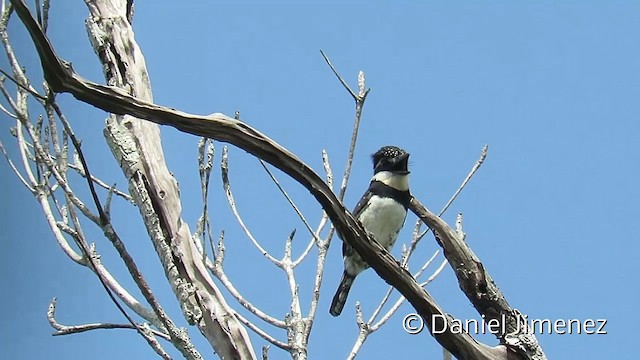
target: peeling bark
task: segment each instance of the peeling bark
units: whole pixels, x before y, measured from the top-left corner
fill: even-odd
[[[246,328],[238,320],[209,275],[191,238],[189,227],[181,218],[181,206],[178,184],[166,166],[161,141],[159,127],[151,122],[140,121],[128,115],[110,115],[103,133],[115,157],[129,182],[129,189],[134,198],[171,286],[179,301],[184,315],[190,324],[196,324],[222,359],[256,359]],[[131,2],[120,0],[85,1],[91,16],[85,21],[91,43],[103,66],[103,71],[108,84],[122,89],[132,96],[152,102],[152,92],[143,55],[135,40],[130,24]],[[193,346],[185,333],[184,346]]]

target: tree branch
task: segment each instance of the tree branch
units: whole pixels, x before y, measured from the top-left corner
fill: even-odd
[[[167,340],[171,339],[168,335],[159,331],[151,329],[148,324],[126,324],[96,323],[70,326],[59,324],[55,318],[55,314],[57,299],[53,298],[48,308],[47,314],[47,318],[50,324],[56,331],[52,336],[58,336],[67,335],[102,329],[133,329],[139,331],[158,355],[165,360],[171,360],[171,358],[164,350],[155,337],[157,336]]]
[[[479,313],[484,316],[485,323],[496,318],[502,325],[502,319],[504,315],[506,334],[498,334],[501,344],[507,344],[510,349],[526,359],[546,359],[534,335],[526,331],[520,324],[521,318],[518,311],[510,307],[504,296],[486,270],[483,265],[464,240],[461,224],[461,216],[458,216],[458,231],[454,231],[440,218],[423,206],[416,198],[411,198],[410,209],[431,228],[448,261],[455,273],[461,289]],[[453,355],[457,357],[456,353],[447,348]]]

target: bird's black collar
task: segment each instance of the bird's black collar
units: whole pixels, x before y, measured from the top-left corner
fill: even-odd
[[[409,203],[411,199],[411,195],[409,191],[402,191],[398,190],[379,181],[373,181],[370,183],[369,190],[371,193],[377,195],[381,197],[385,197],[393,199],[402,204],[405,208],[405,209],[409,207]]]

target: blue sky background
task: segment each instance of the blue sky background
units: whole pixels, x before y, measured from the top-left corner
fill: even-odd
[[[608,319],[608,335],[540,335],[538,339],[550,359],[632,359],[638,312],[634,288],[638,249],[638,141],[640,133],[639,3],[630,1],[447,2],[437,1],[404,3],[372,2],[212,2],[138,1],[133,25],[137,40],[145,54],[156,103],[199,114],[241,111],[243,120],[273,138],[320,172],[322,148],[328,151],[335,174],[342,174],[353,120],[353,102],[326,66],[318,50],[323,49],[354,88],[357,71],[364,69],[371,92],[366,104],[346,205],[353,207],[372,176],[368,155],[383,145],[396,144],[411,152],[412,193],[434,211],[439,210],[469,171],[484,144],[489,144],[488,160],[444,218],[452,225],[458,211],[463,212],[467,239],[513,307],[534,318],[563,319]],[[89,271],[70,262],[56,244],[36,203],[2,160],[0,182],[3,192],[0,268],[5,291],[0,308],[0,336],[6,358],[54,359],[154,358],[144,341],[129,330],[102,331],[54,338],[45,316],[50,298],[58,296],[58,320],[62,323],[125,322]],[[296,251],[301,252],[309,236],[255,159],[238,149],[230,148],[231,179],[240,213],[265,247],[279,258],[288,232],[297,227]],[[289,297],[283,273],[264,261],[230,216],[215,169],[210,201],[214,231],[226,230],[226,272],[250,301],[280,319],[287,312]],[[371,270],[357,280],[342,317],[332,318],[327,311],[342,268],[339,241],[330,248],[320,306],[310,341],[310,359],[337,359],[346,357],[357,335],[353,306],[358,299],[369,315],[387,287]],[[58,53],[84,77],[104,84],[99,64],[88,43],[84,27],[87,10],[81,1],[54,1],[49,34]],[[106,114],[62,94],[59,102],[81,138],[94,173],[126,190],[126,183],[101,135]],[[166,309],[179,321],[180,314],[136,209],[119,200],[114,217],[115,225]],[[196,156],[198,138],[163,127],[163,144],[169,167],[180,183],[185,219],[193,230],[201,208]],[[401,317],[413,310],[405,305],[390,322],[367,340],[358,358],[438,358],[441,348],[428,334],[408,335],[401,328]],[[428,289],[446,311],[461,319],[478,318],[448,268]],[[36,86],[40,83],[40,65],[21,24],[13,18],[11,32],[14,47]],[[133,289],[120,259],[96,229],[87,224],[86,231],[116,276]],[[277,173],[309,220],[317,225],[321,209],[303,188]],[[315,259],[311,258],[297,271],[305,310],[308,305]],[[438,247],[429,236],[414,255],[414,269]],[[216,358],[195,327],[188,330],[206,358]],[[13,125],[6,116],[0,138],[15,157],[15,146],[7,128]],[[408,242],[415,218],[410,214],[400,242]],[[288,354],[271,347],[272,359],[288,358]],[[251,334],[257,352],[265,341]],[[284,341],[286,333],[262,326]],[[495,339],[486,335],[478,339],[494,346]],[[223,145],[217,143],[216,165]]]

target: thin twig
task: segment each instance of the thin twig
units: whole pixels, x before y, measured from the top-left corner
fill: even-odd
[[[133,200],[132,196],[118,189],[113,185],[110,185],[94,175],[91,175],[91,180],[96,184],[106,190],[107,190],[133,204]],[[85,179],[88,175],[83,171],[82,166],[75,163],[68,163],[68,167],[75,171]]]
[[[41,26],[43,30],[44,33],[46,33],[48,29],[49,14],[50,4],[50,0],[43,0],[42,9],[43,7],[42,16],[42,22]]]
[[[14,83],[20,88],[40,100],[45,101],[46,97],[40,94],[34,89],[30,86],[26,86],[19,82],[12,76],[0,68],[0,73],[4,74],[3,75]]]
[[[1,104],[0,105],[0,110],[4,112],[8,117],[15,119],[17,119],[17,115],[13,113],[12,113]],[[5,76],[1,76],[0,79],[0,83],[4,88],[4,82],[6,78]],[[9,92],[5,93],[8,94],[8,93]]]
[[[203,206],[201,215],[198,220],[195,233],[195,239],[200,238],[200,243],[195,242],[200,246],[203,260],[206,262],[207,257],[206,253],[205,238],[208,238],[210,244],[213,240],[211,230],[210,219],[208,209],[208,194],[210,181],[210,177],[213,166],[214,149],[212,140],[202,137],[198,144],[198,155],[199,173],[201,184],[202,206]],[[215,248],[212,247],[213,256],[215,257]]]
[[[276,339],[272,336],[245,318],[240,314],[236,312],[234,313],[242,323],[248,327],[257,334],[274,345],[284,350],[290,350],[291,347],[287,344],[283,342]]]
[[[344,79],[341,77],[325,54],[323,50],[320,50],[320,52],[325,61],[330,68],[331,70],[343,86],[349,93],[356,102],[358,98],[358,96],[351,89]]]
[[[288,194],[279,182],[273,173],[266,165],[264,161],[259,159],[259,161],[263,168],[267,173],[271,179],[288,202],[314,239],[319,242],[319,240],[310,226],[306,219],[290,196]]]
[[[220,263],[216,261],[210,269],[214,275],[223,285],[236,300],[242,306],[257,317],[270,324],[280,328],[286,328],[287,326],[284,321],[275,318],[265,313],[254,305],[243,296],[235,287],[224,272]]]
[[[338,73],[324,53],[325,52],[321,51],[322,55],[334,74],[336,75],[342,84],[352,96],[356,104],[355,107],[355,113],[353,127],[345,169],[342,179],[340,189],[337,197],[341,201],[343,200],[346,192],[347,186],[351,171],[360,124],[363,109],[366,98],[370,90],[365,88],[365,78],[364,74],[361,70],[358,75],[358,80],[359,94],[357,95],[351,90],[344,80]],[[326,240],[330,243],[334,229],[332,225]]]
[[[275,258],[265,250],[255,238],[245,224],[236,207],[235,202],[231,188],[229,178],[228,155],[227,147],[225,145],[222,152],[221,171],[223,186],[227,199],[227,201],[231,208],[233,214],[246,235],[260,252],[264,256],[270,261],[277,265],[280,261]]]
[[[266,165],[263,160],[258,160],[271,179],[278,188],[281,193],[285,198],[303,223],[310,234],[311,234],[312,238],[305,249],[302,253],[292,264],[294,268],[298,266],[310,252],[314,244],[319,245],[321,240],[316,232],[312,229],[304,216],[295,203],[286,191],[281,185],[273,173]]]
[[[1,140],[0,141],[0,150],[11,168],[18,178],[23,184],[31,193],[35,193],[35,190],[27,181],[22,175],[12,161],[5,149]]]
[[[423,287],[427,285],[433,281],[442,271],[448,263],[449,262],[445,259],[444,259],[439,266],[429,278],[427,278],[427,280],[421,283],[420,284],[421,287]]]
[[[47,317],[51,327],[57,330],[52,336],[57,336],[66,335],[84,332],[99,329],[137,329],[130,324],[98,323],[77,325],[72,326],[59,324],[55,318],[55,314],[57,302],[57,299],[54,297],[48,306]],[[170,338],[167,334],[157,330],[150,330],[154,335],[164,339],[170,342]],[[140,326],[143,324],[139,324],[136,326]]]
[[[53,298],[49,305],[47,313],[47,318],[51,326],[57,330],[52,336],[58,336],[85,332],[100,329],[133,329],[141,331],[143,336],[158,355],[164,359],[171,360],[171,358],[164,350],[155,337],[156,336],[160,337],[166,340],[170,340],[170,337],[166,334],[156,330],[151,329],[147,324],[136,324],[135,326],[130,324],[121,324],[101,323],[87,324],[71,326],[62,325],[57,322],[55,318],[55,314],[57,299]]]
[[[97,225],[100,226],[100,218],[92,212],[84,203],[81,199],[76,196],[75,192],[71,188],[64,175],[58,169],[58,167],[51,156],[39,142],[35,130],[29,121],[22,122],[33,142],[34,151],[35,157],[33,161],[37,164],[44,164],[49,174],[53,176],[57,183],[56,183],[63,191],[76,208],[82,212],[82,214]],[[48,176],[43,175],[43,178],[47,178]]]
[[[147,339],[147,338],[138,327],[136,323],[116,298],[111,289],[107,284],[107,280],[103,277],[102,273],[97,270],[99,261],[97,257],[91,252],[87,243],[74,207],[69,198],[67,201],[69,214],[77,234],[76,241],[82,252],[86,260],[90,265],[107,294],[115,306],[143,338]]]
[[[464,188],[484,162],[486,158],[488,150],[488,145],[484,145],[481,151],[481,155],[480,156],[466,177],[456,191],[442,209],[437,216],[442,216],[453,202],[458,196]],[[410,248],[410,252],[412,252],[411,249],[415,249],[415,246],[420,239],[430,230],[428,229],[422,233],[416,242],[416,244],[411,244]]]
[[[480,156],[466,177],[453,195],[446,204],[441,211],[439,215],[440,216],[445,212],[457,197],[474,175],[484,162],[486,158],[488,151],[488,145],[484,145],[481,151],[481,155]]]
[[[90,192],[99,215],[101,226],[110,221],[105,213],[97,194],[87,162],[81,149],[81,145],[71,128],[70,124],[55,101],[54,93],[50,91],[47,104],[53,108],[64,127],[66,134],[68,135],[72,142],[80,160],[84,171],[87,176],[87,182]]]
[[[36,19],[39,25],[42,26],[42,16],[40,6],[40,2],[39,0],[35,0]]]

